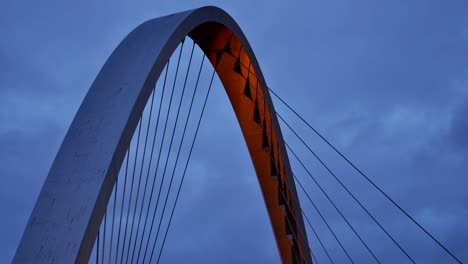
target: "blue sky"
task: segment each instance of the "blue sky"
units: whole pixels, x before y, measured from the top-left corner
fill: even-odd
[[[0,263],[11,260],[37,196],[60,144],[86,92],[110,53],[133,28],[148,19],[206,5],[216,5],[230,13],[242,28],[255,52],[268,84],[289,102],[409,212],[464,261],[468,261],[466,246],[468,242],[468,178],[468,41],[468,3],[462,0],[436,1],[373,1],[369,0],[297,1],[293,3],[265,1],[6,1],[0,4],[0,175],[0,208],[4,214],[0,221]],[[240,263],[279,263],[279,258],[260,191],[248,153],[229,103],[222,89],[215,89],[210,102],[192,165],[193,172],[187,180],[167,246],[163,260],[169,263]],[[367,204],[419,262],[426,263],[449,263],[450,259],[364,182],[317,139],[311,135],[306,137],[310,143]],[[297,147],[315,173],[350,218],[364,232],[380,257],[390,263],[404,261],[400,253],[377,232],[375,228],[330,178],[297,143],[292,134],[283,128],[286,140]],[[297,164],[292,162],[294,170],[308,186],[314,199],[324,208],[324,212],[362,263],[371,261]],[[302,207],[309,213],[317,228],[338,258],[343,257],[306,200],[302,198]],[[306,135],[311,133],[278,104],[278,111],[284,114]],[[321,252],[315,240],[310,236],[312,249]],[[227,151],[233,154],[228,157],[219,154]]]

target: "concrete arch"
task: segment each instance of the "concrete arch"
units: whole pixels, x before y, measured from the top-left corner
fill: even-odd
[[[155,84],[169,58],[185,36],[191,37],[201,48],[215,67],[228,95],[240,125],[254,165],[268,211],[280,254],[284,263],[312,262],[299,203],[287,155],[273,105],[260,68],[248,41],[235,21],[224,11],[215,7],[203,7],[147,21],[136,28],[118,45],[101,70],[86,95],[67,133],[43,186],[14,257],[14,263],[61,263],[84,262],[88,260],[117,175],[140,116]],[[243,93],[247,81],[253,86],[257,85],[259,92],[265,103],[265,119],[269,122],[260,125],[253,120],[254,102]],[[261,142],[266,132],[273,148],[266,152]],[[271,163],[271,154],[278,168],[274,174]]]

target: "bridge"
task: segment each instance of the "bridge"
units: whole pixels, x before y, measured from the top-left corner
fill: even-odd
[[[346,211],[314,172],[313,160],[350,201],[365,215],[368,221],[390,245],[388,250],[408,262],[418,263],[417,256],[400,240],[402,230],[397,231],[383,222],[344,179],[340,172],[335,169],[311,146],[309,138],[314,135],[353,170],[358,180],[384,198],[386,207],[402,216],[452,262],[462,263],[459,257],[373,180],[373,176],[369,175],[334,145],[272,87],[267,84],[254,53],[241,29],[227,13],[215,7],[205,7],[147,21],[136,28],[120,43],[101,70],[85,98],[69,129],[42,189],[15,255],[14,263],[61,263],[80,262],[123,263],[159,263],[164,253],[165,244],[170,235],[184,181],[189,174],[190,162],[216,76],[227,94],[241,129],[259,182],[282,263],[337,263],[386,262],[369,241],[369,233],[348,217]],[[338,215],[347,232],[346,236],[325,218],[324,205],[312,198],[311,186]],[[307,151],[300,154],[290,141],[295,142]],[[288,113],[276,111],[278,103]],[[282,132],[287,130],[291,138],[285,138]],[[217,209],[209,208],[206,217]],[[292,116],[296,121],[291,120],[285,117]],[[295,128],[301,122],[302,129]],[[224,155],[232,155],[227,149]]]

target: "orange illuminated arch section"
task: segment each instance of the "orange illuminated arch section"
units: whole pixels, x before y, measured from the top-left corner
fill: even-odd
[[[241,128],[251,156],[266,204],[282,259],[284,263],[295,262],[304,262],[311,263],[307,239],[304,232],[298,229],[304,228],[298,199],[289,163],[271,99],[266,86],[262,85],[264,81],[260,79],[247,52],[233,32],[224,26],[217,23],[210,22],[201,25],[193,30],[189,35],[202,49],[215,67],[218,75],[228,95]]]

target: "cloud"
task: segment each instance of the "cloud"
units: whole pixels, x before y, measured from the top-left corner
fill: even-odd
[[[466,136],[468,129],[468,118],[467,120],[468,112],[468,100],[457,109],[457,110],[453,118],[451,126],[451,134],[452,142],[456,148],[465,152],[465,154],[468,149],[468,137]]]

